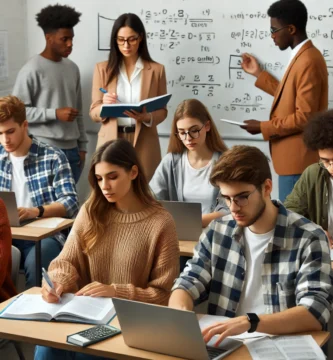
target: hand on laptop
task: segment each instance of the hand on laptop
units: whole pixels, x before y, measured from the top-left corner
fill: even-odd
[[[208,343],[214,335],[219,335],[216,342],[215,342],[214,346],[218,346],[223,340],[229,336],[242,334],[250,329],[250,323],[246,316],[239,316],[224,322],[220,322],[210,326],[202,330],[202,334],[205,342]]]
[[[81,289],[74,295],[78,296],[82,296],[81,295],[85,296],[100,297],[111,297],[111,298],[115,296],[115,290],[113,286],[114,285],[106,285],[95,281],[95,282],[89,284],[85,286]]]
[[[37,208],[29,208],[19,207],[18,210],[19,220],[21,221],[36,218],[39,214],[39,209]]]

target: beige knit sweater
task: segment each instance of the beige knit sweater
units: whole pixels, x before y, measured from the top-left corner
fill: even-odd
[[[143,211],[132,214],[123,214],[112,207],[104,237],[99,240],[86,256],[83,252],[83,233],[89,221],[85,205],[83,205],[76,219],[70,234],[62,251],[57,258],[52,261],[49,267],[49,274],[52,280],[64,285],[64,292],[75,292],[84,286],[94,281],[106,284],[114,284],[116,297],[158,304],[167,304],[173,282],[179,274],[179,247],[174,222],[170,214],[162,208],[149,207]]]

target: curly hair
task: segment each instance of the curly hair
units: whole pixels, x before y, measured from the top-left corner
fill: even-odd
[[[56,4],[57,5],[51,5],[44,8],[36,15],[36,19],[39,27],[40,26],[46,35],[46,33],[53,32],[61,28],[72,29],[80,20],[81,13],[78,12],[73,8],[69,6]]]
[[[310,120],[305,128],[304,133],[304,141],[307,147],[314,151],[333,148],[333,109],[325,112],[318,114],[311,119]]]
[[[268,9],[267,14],[272,18],[276,18],[285,25],[294,25],[297,29],[301,31],[305,31],[308,17],[307,10],[305,6],[301,1],[297,0],[279,0],[272,4]]]

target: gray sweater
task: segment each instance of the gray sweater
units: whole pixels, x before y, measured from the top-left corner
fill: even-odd
[[[36,55],[27,62],[19,72],[14,87],[12,94],[16,96],[23,101],[26,106],[27,115],[27,119],[29,123],[29,132],[33,135],[40,141],[57,147],[61,149],[69,149],[77,147],[81,150],[86,151],[87,143],[82,114],[82,99],[80,79],[80,73],[77,65],[69,59],[63,58],[60,62],[56,62],[46,59],[40,55]],[[61,121],[56,118],[56,108],[71,107],[79,110],[79,116],[72,122],[65,122]]]
[[[183,172],[181,158],[183,154],[175,153],[168,153],[162,160],[156,170],[152,179],[149,184],[155,196],[158,200],[177,201],[184,201],[183,192]],[[219,193],[219,189],[215,188],[212,202],[211,211],[221,211],[229,213],[229,210],[222,198],[218,197]],[[222,154],[218,153],[219,157]]]

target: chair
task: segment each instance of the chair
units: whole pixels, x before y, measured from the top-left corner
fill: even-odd
[[[20,251],[16,247],[12,246],[12,252],[11,250],[12,260],[12,266],[11,277],[16,289],[18,288],[18,284],[20,265],[21,255]],[[20,360],[25,360],[22,350],[19,344],[15,341],[10,340],[0,339],[0,349],[7,344],[10,343],[15,347],[17,353]]]

